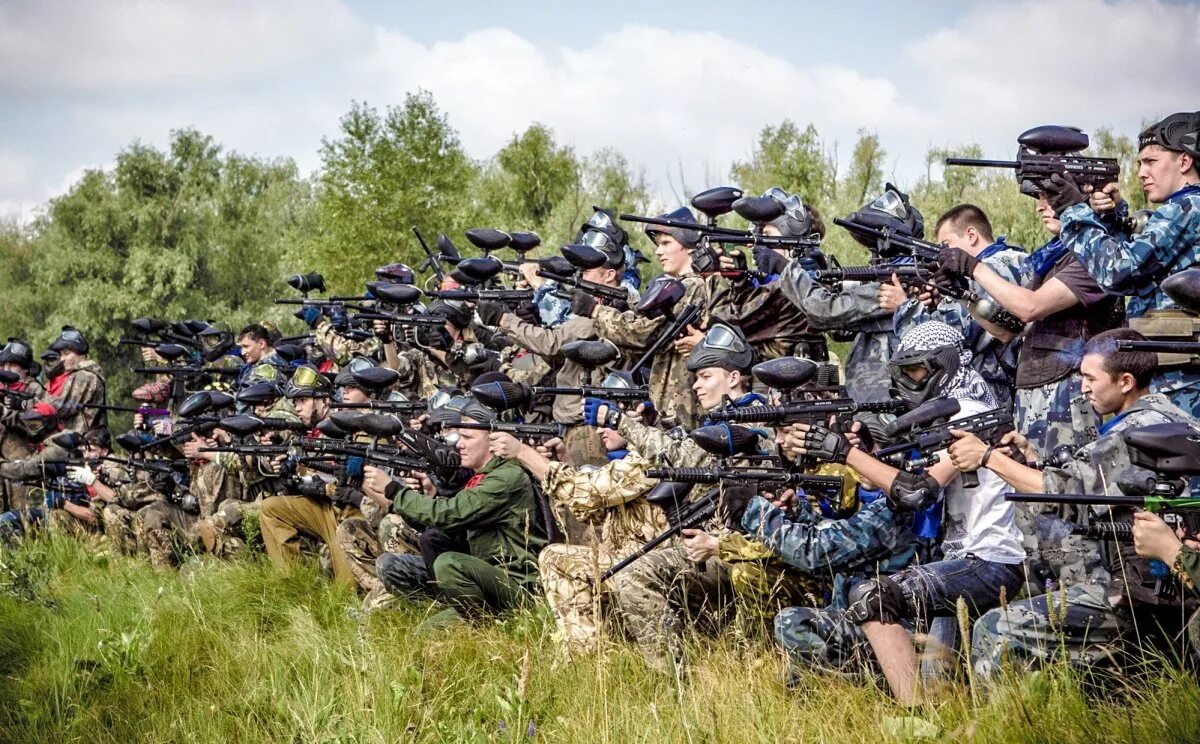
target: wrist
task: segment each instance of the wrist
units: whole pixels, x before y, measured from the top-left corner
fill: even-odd
[[[988,445],[980,461],[980,468],[986,468],[992,455],[995,451],[995,447],[991,445]]]

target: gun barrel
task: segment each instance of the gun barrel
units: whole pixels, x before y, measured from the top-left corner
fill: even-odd
[[[944,164],[954,166],[966,166],[990,168],[1002,168],[1015,170],[1019,168],[1020,164],[1016,161],[975,159],[951,157],[945,159]]]
[[[700,307],[695,304],[689,304],[680,310],[676,318],[665,326],[663,328],[653,342],[629,369],[632,371],[644,366],[648,366],[654,357],[669,343],[673,342],[700,314]]]
[[[1194,341],[1182,341],[1178,342],[1164,341],[1141,341],[1117,340],[1117,351],[1140,351],[1160,353],[1200,354],[1200,342]]]
[[[1145,499],[1140,497],[1120,496],[1111,496],[1099,494],[1066,494],[1006,492],[1004,496],[1005,500],[1013,502],[1030,502],[1087,505],[1120,505],[1142,507],[1145,503]]]

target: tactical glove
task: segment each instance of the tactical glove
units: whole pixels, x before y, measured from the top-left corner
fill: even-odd
[[[617,430],[622,415],[621,410],[608,401],[590,397],[584,399],[584,424]],[[598,418],[600,410],[604,407],[608,408],[603,418]]]
[[[761,245],[756,245],[753,249],[753,255],[756,268],[765,274],[781,274],[784,270],[787,264],[787,260],[769,246]]]
[[[328,309],[328,315],[332,326],[335,331],[339,333],[344,333],[349,330],[349,317],[344,307],[338,306],[333,306]]]
[[[818,425],[812,425],[805,434],[803,443],[805,454],[822,461],[845,463],[847,457],[851,448],[849,441],[841,434]]]
[[[542,326],[541,318],[536,304],[530,302],[528,303],[520,303],[513,309],[513,313],[523,322],[535,326]]]
[[[575,290],[572,295],[571,312],[575,315],[580,317],[591,318],[597,305],[596,300],[589,294],[581,290]]]
[[[476,311],[482,324],[490,327],[494,327],[498,326],[506,311],[505,306],[501,303],[490,301],[480,301],[476,307]]]
[[[312,305],[306,305],[296,315],[311,328],[316,328],[323,314],[320,308]]]
[[[937,256],[938,265],[937,276],[945,278],[948,284],[964,278],[968,279],[972,278],[974,270],[979,264],[979,259],[960,249],[944,245]]]
[[[1057,215],[1061,215],[1066,209],[1077,204],[1086,202],[1086,198],[1070,175],[1057,173],[1042,181],[1042,186],[1046,199]]]

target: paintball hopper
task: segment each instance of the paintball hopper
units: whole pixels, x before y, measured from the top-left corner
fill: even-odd
[[[738,455],[750,455],[757,454],[759,446],[759,435],[744,426],[719,424],[697,428],[688,435],[699,447],[709,453],[719,457],[730,457]]]
[[[607,263],[607,256],[599,250],[591,246],[583,244],[572,244],[562,246],[561,251],[563,257],[569,262],[570,266],[581,271],[602,267]],[[559,273],[571,273],[571,268],[567,272]]]
[[[561,345],[560,352],[564,357],[586,369],[594,369],[612,363],[620,353],[616,346],[607,340],[577,340]]]
[[[159,344],[153,348],[155,353],[166,361],[171,362],[175,361],[187,355],[189,351],[186,347],[176,344]]]
[[[179,406],[177,413],[180,418],[191,418],[203,414],[212,408],[212,402],[209,391],[199,391],[188,396]]]
[[[784,392],[792,390],[805,384],[811,380],[818,370],[818,364],[804,357],[789,356],[781,357],[760,363],[754,366],[751,371],[756,380],[772,388]]]
[[[264,381],[246,386],[239,391],[236,396],[237,403],[253,407],[267,405],[277,400],[282,394],[276,382]]]
[[[296,344],[279,344],[274,347],[274,352],[281,361],[288,365],[290,365],[302,362],[307,358],[307,352],[304,346]]]
[[[647,502],[663,511],[669,523],[674,523],[678,521],[676,517],[679,511],[688,504],[687,497],[692,488],[692,484],[667,481],[660,481],[647,494],[646,498]]]
[[[1132,464],[1161,474],[1183,476],[1200,475],[1200,431],[1183,422],[1172,422],[1138,427],[1124,432],[1122,437],[1129,449]]]
[[[410,284],[383,282],[369,282],[367,287],[375,297],[384,302],[396,305],[408,305],[416,303],[421,297],[420,290]]]
[[[528,408],[532,398],[532,392],[528,386],[510,381],[495,380],[472,386],[471,393],[479,402],[488,407],[500,411]]]
[[[1075,127],[1056,125],[1043,125],[1024,131],[1017,139],[1019,146],[1028,151],[1038,154],[1066,154],[1078,152],[1086,149],[1090,144],[1088,135],[1080,129]]]
[[[51,436],[47,441],[65,450],[74,451],[82,449],[85,444],[84,438],[78,432],[72,431],[62,431]]]
[[[166,329],[168,325],[166,321],[150,318],[139,318],[131,321],[131,326],[138,332],[143,335],[151,335],[160,333]]]
[[[1174,274],[1162,280],[1160,287],[1172,300],[1185,310],[1194,314],[1200,314],[1200,269],[1189,269]]]
[[[484,252],[485,255],[493,251],[507,247],[511,241],[511,237],[508,233],[492,228],[473,228],[466,230],[465,234],[469,242]]]
[[[761,196],[750,196],[741,198],[733,203],[732,208],[737,214],[749,222],[760,224],[770,222],[785,214],[785,207],[781,202],[771,197]]]
[[[234,396],[228,393],[214,390],[207,391],[210,403],[210,410],[216,411],[232,407],[236,402]]]
[[[691,200],[692,207],[707,217],[712,224],[719,216],[727,214],[734,209],[734,204],[744,196],[744,192],[740,189],[734,187],[725,186],[708,189],[695,195]]]
[[[369,367],[362,369],[354,370],[351,375],[355,383],[370,392],[376,393],[396,383],[400,375],[394,370],[384,367]]]
[[[1144,496],[1154,493],[1158,480],[1154,472],[1138,467],[1132,466],[1121,469],[1117,474],[1116,480],[1118,488],[1123,494],[1130,496]]]
[[[636,309],[639,314],[652,319],[666,316],[672,313],[675,306],[683,297],[686,291],[682,282],[677,278],[665,275],[657,278],[650,284],[638,303]]]
[[[538,259],[538,263],[541,270],[561,276],[568,276],[574,272],[575,268],[569,260],[563,256],[549,256]]]
[[[311,292],[325,293],[326,289],[323,276],[320,273],[314,272],[304,274],[296,274],[291,276],[286,280],[288,285],[304,294]]]
[[[330,418],[325,418],[315,426],[316,430],[324,437],[335,439],[345,439],[348,433],[340,427]]]
[[[135,430],[132,430],[119,435],[115,439],[116,444],[123,450],[127,452],[134,453],[140,452],[145,446],[147,442],[142,433]]]
[[[437,246],[439,257],[444,260],[450,263],[456,263],[461,260],[461,255],[457,248],[450,238],[444,234],[439,234],[437,241]]]
[[[465,259],[458,263],[456,271],[465,278],[467,284],[482,284],[494,278],[503,270],[503,264],[498,260],[489,256]]]
[[[21,377],[18,373],[8,370],[0,370],[0,384],[11,385],[20,381]]]
[[[338,411],[329,416],[337,427],[349,432],[362,432],[374,438],[380,438],[391,437],[403,430],[404,424],[398,419],[389,415],[369,412],[349,411]]]
[[[265,429],[265,424],[264,420],[255,416],[247,415],[236,415],[221,419],[220,423],[220,427],[234,436],[239,437],[246,437],[257,433]]]
[[[947,420],[959,413],[961,405],[957,399],[949,398],[941,398],[928,401],[915,409],[900,416],[886,425],[884,430],[886,435],[889,439],[913,429],[929,426],[940,420]]]
[[[526,253],[540,246],[541,242],[540,236],[533,232],[513,232],[509,234],[509,242],[507,247],[510,248],[522,256]]]

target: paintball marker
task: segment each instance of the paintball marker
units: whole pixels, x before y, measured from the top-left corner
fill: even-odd
[[[877,451],[874,455],[877,459],[910,472],[922,470],[939,461],[939,457],[936,453],[946,448],[955,441],[950,429],[960,430],[973,434],[989,445],[997,446],[1003,435],[1014,429],[1012,412],[1001,409],[993,409],[975,415],[920,427],[922,416],[914,416],[911,420],[913,425],[905,440]],[[936,406],[944,404],[940,401],[932,401],[921,408],[929,407],[929,416],[936,419],[945,418],[949,408],[939,411]],[[978,486],[978,476],[973,472],[960,474],[960,483],[967,488]],[[1023,461],[1022,454],[1010,446],[1010,457]]]
[[[583,272],[604,266],[608,258],[603,253],[590,245],[582,244],[562,245],[561,252],[567,263],[567,267],[559,266],[548,260],[540,263],[538,275],[561,286],[581,290],[595,297],[614,303],[628,303],[629,292],[624,287],[613,287],[582,279]],[[569,298],[565,292],[555,294]]]
[[[945,165],[1010,169],[1014,171],[1022,193],[1037,198],[1043,191],[1042,182],[1055,174],[1070,175],[1081,188],[1088,184],[1096,189],[1118,180],[1120,172],[1118,161],[1112,158],[1085,157],[1077,154],[1089,146],[1089,136],[1078,128],[1055,125],[1043,125],[1026,131],[1018,137],[1018,153],[1015,161],[985,160],[952,157],[945,160]]]
[[[637,313],[649,318],[665,318],[666,322],[660,329],[651,343],[628,370],[637,377],[639,370],[650,365],[654,357],[683,333],[701,317],[701,306],[695,303],[680,304],[686,290],[678,278],[664,276],[657,279],[652,283],[637,305]]]
[[[1152,317],[1131,319],[1130,326],[1154,338],[1146,341],[1117,340],[1117,351],[1143,351],[1157,353],[1159,366],[1172,366],[1194,364],[1200,359],[1200,269],[1187,269],[1163,279],[1159,287],[1179,307],[1155,312]]]

